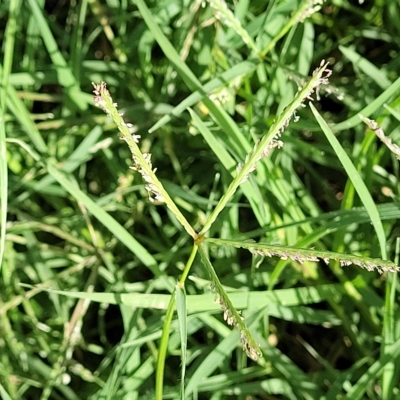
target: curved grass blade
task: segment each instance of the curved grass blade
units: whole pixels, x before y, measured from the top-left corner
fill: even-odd
[[[363,116],[368,117],[377,110],[381,107],[400,91],[400,77],[395,82],[378,97],[374,100],[367,106],[352,117],[344,121],[333,126],[332,129],[335,132],[352,128],[356,126],[360,123],[360,119],[358,114],[362,114]]]
[[[117,221],[101,208],[97,204],[78,188],[78,186],[74,183],[64,174],[58,170],[50,161],[47,166],[50,175],[68,192],[78,201],[81,201],[92,214],[96,218],[112,233],[123,243],[154,273],[158,276],[159,273],[156,267],[157,263],[153,256],[122,227]]]
[[[88,105],[86,98],[81,91],[78,83],[66,61],[59,49],[58,45],[40,8],[36,0],[28,0],[28,2],[32,11],[32,15],[40,32],[49,55],[57,71],[57,74],[60,85],[64,87],[68,96],[69,96],[71,100],[80,111],[86,110]]]
[[[180,381],[181,379],[180,394],[180,399],[185,400],[185,377],[187,358],[186,350],[187,348],[187,316],[186,299],[186,295],[184,287],[180,282],[176,286],[176,290],[175,294],[176,300],[176,307],[179,324],[179,329],[181,349],[181,374]]]
[[[241,75],[247,75],[256,69],[257,65],[254,61],[248,60],[235,65],[230,69],[224,72],[218,77],[211,80],[203,86],[203,91],[196,90],[171,110],[169,114],[165,115],[149,129],[149,133],[156,131],[169,122],[173,116],[177,117],[188,108],[199,102],[207,95],[214,91],[219,89]]]
[[[240,309],[255,309],[267,307],[270,303],[287,306],[285,307],[318,303],[326,300],[335,295],[345,293],[345,289],[343,284],[326,284],[313,287],[304,287],[269,291],[233,292],[228,294],[234,307]],[[33,288],[31,292],[25,293],[28,298],[42,291],[52,292],[62,295],[74,298],[82,298],[87,299],[93,302],[120,305],[122,304],[137,308],[154,309],[164,310],[168,309],[171,295],[163,294],[127,293],[94,292],[90,293],[85,292],[65,291],[48,288],[48,285],[34,286],[23,284],[24,287]],[[220,305],[212,301],[211,293],[201,295],[186,295],[186,301],[188,314],[208,312],[219,312],[221,309]]]
[[[331,145],[344,168],[349,178],[352,182],[356,190],[370,217],[378,238],[383,259],[387,259],[386,244],[385,232],[376,206],[369,191],[356,168],[347,154],[325,121],[318,112],[311,102],[310,105],[311,109],[316,119]]]
[[[388,350],[384,356],[383,356],[373,364],[371,366],[366,373],[362,374],[361,378],[357,381],[355,385],[347,392],[346,398],[356,400],[363,398],[364,393],[369,386],[380,377],[384,368],[388,363],[392,362],[397,359],[400,355],[400,340],[399,340],[389,347]]]

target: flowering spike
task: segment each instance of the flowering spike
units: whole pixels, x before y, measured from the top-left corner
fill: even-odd
[[[140,135],[135,135],[135,126],[130,123],[126,123],[123,119],[121,114],[117,109],[117,103],[114,103],[104,81],[99,84],[92,83],[94,87],[94,101],[95,105],[101,108],[106,114],[112,118],[121,134],[121,139],[125,141],[128,145],[132,154],[133,164],[130,168],[140,173],[143,179],[146,183],[145,187],[149,195],[149,200],[152,202],[156,201],[165,203],[192,238],[197,238],[197,234],[180,211],[172,200],[155,174],[156,169],[152,167],[151,154],[147,153],[143,154],[138,146]]]

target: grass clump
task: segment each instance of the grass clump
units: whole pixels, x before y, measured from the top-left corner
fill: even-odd
[[[396,75],[398,60],[398,32],[394,6],[373,2],[367,5],[305,1],[255,3],[215,1],[203,2],[102,2],[56,3],[10,0],[0,6],[3,45],[0,75],[0,163],[1,203],[0,392],[3,399],[244,398],[330,399],[345,398],[397,399],[399,354],[397,273],[398,268],[398,106],[400,82]]]

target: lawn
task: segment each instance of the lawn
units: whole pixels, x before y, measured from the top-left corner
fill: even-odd
[[[397,1],[357,0],[310,1],[140,0],[3,0],[0,4],[0,394],[1,400],[194,399],[285,400],[400,399],[400,323],[398,281],[400,243],[399,159],[400,155],[400,6]]]

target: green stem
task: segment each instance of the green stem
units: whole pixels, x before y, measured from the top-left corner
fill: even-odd
[[[170,300],[166,314],[160,344],[156,370],[156,400],[163,400],[163,387],[164,379],[165,363],[168,344],[170,329],[171,324],[175,306],[175,288],[171,295]]]
[[[158,357],[157,361],[156,374],[156,400],[162,400],[163,398],[164,377],[165,365],[167,351],[171,324],[175,308],[175,288],[171,295],[166,314],[165,319],[163,326],[163,330],[161,338]],[[180,279],[179,282],[182,286],[186,280],[187,276],[192,265],[198,250],[198,245],[195,244],[192,249],[190,256]]]
[[[387,277],[385,299],[385,310],[383,324],[383,342],[381,350],[381,357],[388,356],[388,350],[395,341],[395,326],[394,307],[396,295],[397,274],[388,274]],[[395,380],[395,369],[396,371],[395,359],[394,359],[385,365],[382,376],[382,399],[392,399]]]

